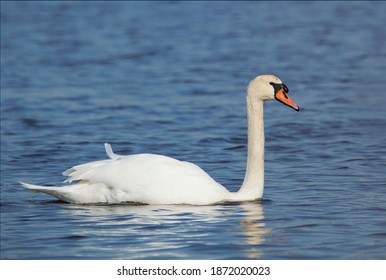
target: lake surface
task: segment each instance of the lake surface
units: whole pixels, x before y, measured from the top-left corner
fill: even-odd
[[[386,259],[386,30],[386,2],[93,2],[18,2],[1,2],[1,259]],[[102,144],[109,141],[118,154],[149,153],[163,154],[196,163],[230,190],[236,191],[243,181],[247,151],[245,92],[250,80],[263,73],[277,74],[290,89],[291,98],[302,108],[299,113],[277,102],[271,102],[265,105],[266,160],[265,194],[261,202],[207,206],[166,205],[143,205],[87,206],[62,203],[46,195],[33,193],[20,187],[19,180],[37,184],[60,185],[63,180],[62,171],[77,164],[106,158]]]

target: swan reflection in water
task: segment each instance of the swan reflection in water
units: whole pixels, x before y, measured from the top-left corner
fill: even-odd
[[[265,235],[271,232],[271,228],[266,228],[262,204],[258,202],[250,202],[246,203],[233,203],[205,206],[173,205],[120,205],[108,206],[63,204],[64,215],[71,215],[75,219],[77,226],[73,226],[68,238],[78,239],[76,246],[78,246],[80,256],[85,252],[99,254],[108,258],[117,259],[205,259],[209,257],[217,259],[240,258],[240,250],[245,259],[253,259],[260,258],[262,254],[260,247],[265,241]]]

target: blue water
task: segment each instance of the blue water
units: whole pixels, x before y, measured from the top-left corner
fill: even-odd
[[[386,259],[386,29],[386,2],[59,2],[1,2],[1,259]],[[148,206],[144,205],[88,206],[66,204],[43,194],[32,193],[20,187],[18,181],[56,185],[63,181],[62,171],[74,165],[105,158],[103,143],[110,142],[118,154],[149,152],[167,155],[198,164],[219,182],[233,191],[237,190],[244,176],[247,148],[245,93],[248,82],[257,75],[270,72],[277,75],[289,86],[291,98],[302,108],[299,113],[276,102],[265,104],[266,147],[266,173],[264,198],[262,202],[208,206]]]

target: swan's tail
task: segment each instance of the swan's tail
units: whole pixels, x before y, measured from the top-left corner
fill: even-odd
[[[61,187],[51,186],[53,187],[42,186],[30,184],[28,183],[20,182],[21,185],[25,188],[30,190],[34,192],[39,192],[48,194],[54,196],[63,192],[64,190],[65,192],[66,187]]]
[[[56,187],[48,187],[35,185],[22,182],[19,183],[25,188],[35,192],[43,192],[47,191],[48,192],[52,190],[58,188]]]
[[[95,173],[97,168],[104,165],[109,162],[120,159],[122,156],[114,153],[110,144],[105,143],[105,149],[107,154],[110,159],[86,163],[81,165],[75,166],[65,171],[63,175],[70,177],[65,182],[79,181],[77,183],[60,187],[51,187],[35,185],[22,182],[19,183],[25,188],[35,192],[45,193],[64,201],[72,203],[93,203],[104,202],[106,199],[106,195],[109,191],[106,192],[105,188],[108,188],[104,183],[90,183],[89,179]]]
[[[81,195],[82,189],[84,189],[86,185],[87,184],[82,184],[82,183],[71,185],[60,187],[53,187],[41,186],[20,182],[21,185],[25,188],[30,190],[34,192],[38,192],[47,194],[57,198],[60,200],[72,203],[78,203],[77,198],[77,193]]]

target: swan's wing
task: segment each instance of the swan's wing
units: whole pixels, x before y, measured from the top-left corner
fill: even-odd
[[[118,155],[113,152],[112,147],[109,143],[106,143],[104,144],[106,153],[110,159],[118,159],[124,156],[121,155]]]
[[[106,153],[110,159],[111,160],[104,160],[91,162],[75,166],[70,168],[63,172],[63,176],[68,176],[69,178],[64,181],[70,183],[74,181],[86,180],[88,172],[92,172],[96,167],[102,166],[112,161],[117,160],[125,156],[118,155],[114,153],[110,144],[106,143],[104,144]]]
[[[220,201],[226,198],[230,194],[225,188],[216,182],[204,171],[196,165],[191,163],[177,160],[166,156],[150,154],[138,154],[136,155],[124,156],[114,159],[93,162],[73,167],[66,172],[70,177],[68,181],[79,180],[90,185],[103,185],[108,187],[111,191],[111,197],[108,201],[113,201],[120,202],[129,201],[153,204],[208,204]]]
[[[105,165],[112,160],[103,160],[101,161],[96,161],[75,166],[70,168],[63,172],[63,175],[70,177],[63,181],[67,183],[71,183],[74,181],[88,180],[88,176],[87,173],[92,172],[97,168]]]

